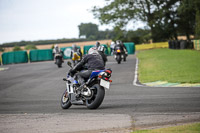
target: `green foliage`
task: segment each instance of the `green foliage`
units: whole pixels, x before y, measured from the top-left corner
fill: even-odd
[[[25,50],[33,50],[38,48],[34,45],[32,44],[31,44],[25,46]]]
[[[199,133],[200,129],[200,123],[195,123],[193,124],[189,124],[178,126],[163,128],[156,129],[146,130],[139,130],[131,133]]]
[[[147,82],[160,81],[167,81],[173,83],[199,83],[200,81],[200,68],[200,61],[199,63],[200,57],[200,52],[191,50],[181,50],[161,49],[156,49],[152,50],[142,51],[138,53],[138,57],[140,62],[139,65],[139,80],[143,83]]]
[[[54,44],[65,43],[80,42],[87,41],[87,39],[77,39],[71,38],[73,39],[68,39],[62,38],[64,39],[50,40],[45,40],[31,41],[25,41],[15,42],[5,43],[1,45],[0,46],[1,47],[12,47],[17,45],[20,46],[24,46],[28,44],[33,45],[45,45]]]
[[[115,0],[107,2],[106,6],[100,8],[95,6],[92,11],[95,17],[99,19],[102,24],[111,24],[122,29],[122,33],[128,24],[133,23],[138,20],[142,21],[147,23],[147,24],[150,29],[151,33],[150,35],[154,42],[165,41],[168,39],[173,38],[177,39],[178,34],[186,35],[189,40],[189,35],[194,34],[194,30],[196,25],[195,22],[195,14],[199,8],[195,8],[199,0],[170,0],[166,1],[148,0]],[[196,24],[198,19],[196,14]],[[140,40],[137,37],[136,40]],[[198,32],[198,27],[196,31]],[[116,38],[122,37],[121,36]]]
[[[129,42],[134,42],[136,44],[148,43],[151,38],[150,30],[148,29],[138,29],[135,31],[131,31],[131,30],[127,32],[126,37],[126,41]]]
[[[14,45],[13,51],[22,51],[21,47],[16,45],[15,47]]]
[[[4,48],[2,47],[0,47],[0,52],[4,52]]]
[[[87,38],[96,39],[96,38],[98,31],[98,25],[91,23],[82,23],[78,26],[79,28],[79,37],[83,35],[87,36],[85,37]]]

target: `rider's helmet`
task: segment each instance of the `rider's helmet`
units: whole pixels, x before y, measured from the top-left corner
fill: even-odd
[[[98,42],[96,42],[96,47],[97,49],[100,45],[100,43]]]
[[[89,49],[88,54],[98,54],[97,48],[95,47],[93,47]]]
[[[105,50],[104,46],[99,46],[98,49],[98,51],[104,52]]]
[[[112,40],[111,45],[114,45],[116,43],[113,41]]]
[[[116,43],[118,45],[122,44],[122,41],[121,40],[117,40]]]
[[[57,43],[54,47],[54,48],[58,48],[58,44]]]
[[[72,46],[72,50],[73,49],[77,47],[76,44],[73,44]]]

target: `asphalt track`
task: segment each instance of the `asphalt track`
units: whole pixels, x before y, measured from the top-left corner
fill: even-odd
[[[90,110],[83,106],[73,106],[67,110],[60,109],[60,99],[65,87],[65,82],[61,79],[66,76],[66,73],[69,69],[65,61],[62,68],[59,68],[51,61],[22,64],[7,65],[2,67],[9,68],[0,72],[0,130],[3,132],[79,132],[102,132],[106,131],[111,132],[128,132],[140,128],[148,128],[166,125],[177,124],[200,121],[200,88],[196,87],[155,87],[137,86],[133,85],[135,70],[136,59],[135,55],[129,55],[126,62],[122,62],[121,64],[117,64],[113,57],[108,57],[108,62],[106,67],[113,69],[112,79],[113,81],[110,90],[106,91],[106,96],[101,106],[96,110]]]

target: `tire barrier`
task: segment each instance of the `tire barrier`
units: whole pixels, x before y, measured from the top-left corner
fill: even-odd
[[[30,62],[45,61],[49,60],[53,60],[53,58],[52,49],[43,49],[39,50],[31,50],[29,54],[30,58]]]
[[[194,40],[194,42],[193,46],[195,50],[200,50],[200,40]]]
[[[28,61],[28,55],[26,51],[16,51],[14,52],[6,52],[2,54],[2,63],[3,65],[10,64],[25,63],[29,62]]]
[[[193,43],[192,41],[184,40],[169,40],[168,43],[168,48],[171,49],[193,49],[194,48]]]

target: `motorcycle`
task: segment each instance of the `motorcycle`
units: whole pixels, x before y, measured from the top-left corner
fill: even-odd
[[[62,55],[63,54],[55,54],[55,64],[57,64],[58,68],[62,67],[63,60],[62,57],[63,59]]]
[[[122,59],[125,61],[126,61],[126,56],[127,56],[126,52],[122,51],[120,47],[117,46],[115,49],[114,53],[112,54],[114,54],[114,58],[115,58],[118,64],[120,64]]]
[[[88,79],[86,79],[86,82],[83,89],[79,90],[80,85],[76,79],[76,77],[71,75],[70,73],[67,74],[67,78],[63,78],[63,79],[66,83],[66,89],[63,94],[61,98],[61,106],[63,109],[67,109],[71,107],[73,105],[86,105],[88,109],[96,109],[100,106],[104,99],[105,93],[105,89],[108,89],[108,91],[110,87],[110,83],[113,81],[110,79],[112,71],[111,69],[106,69],[104,70],[99,70],[93,71]],[[71,67],[72,67],[71,62],[67,62],[67,64]]]

